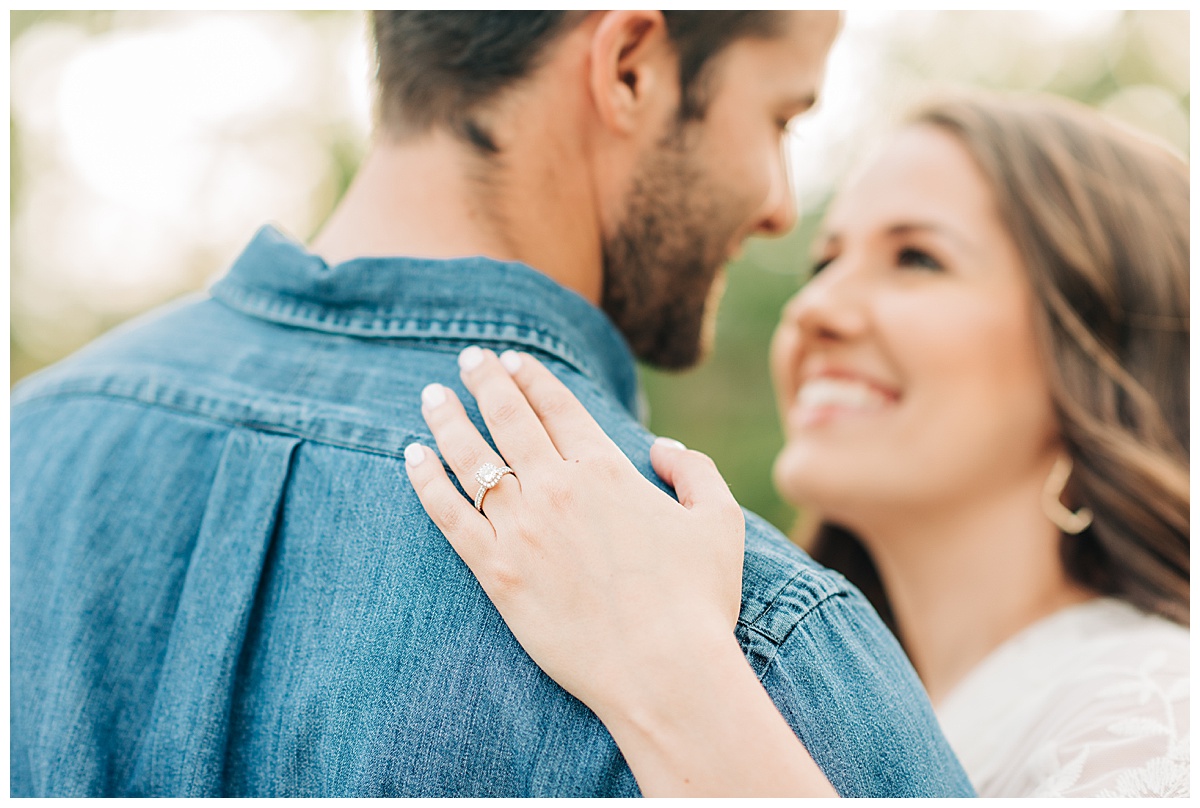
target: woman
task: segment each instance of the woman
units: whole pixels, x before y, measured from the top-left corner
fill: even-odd
[[[1188,787],[1189,504],[1188,499],[1188,172],[1183,161],[1064,101],[978,97],[936,104],[918,112],[838,195],[823,228],[815,276],[786,307],[770,357],[787,439],[773,470],[781,495],[820,517],[812,552],[863,587],[903,643],[980,795],[1184,795]],[[528,355],[466,350],[462,376],[486,416],[515,385],[529,402],[491,431],[498,447],[541,439],[546,459],[517,470],[520,512],[492,525],[453,489],[438,463],[419,463],[429,450],[411,446],[409,474],[425,505],[536,662],[605,720],[646,793],[684,793],[694,783],[728,794],[766,777],[794,793],[828,793],[827,785],[756,684],[727,666],[741,572],[736,561],[742,536],[728,491],[706,458],[660,439],[651,452],[656,470],[678,493],[681,508],[641,478],[549,372]],[[428,420],[443,454],[457,441],[481,439],[455,403]],[[672,734],[672,721],[686,708],[712,721],[706,741]],[[753,768],[713,752],[723,737],[758,744]],[[695,629],[666,655],[657,652],[666,628],[681,621]],[[467,470],[454,469],[467,492],[479,487]],[[589,487],[587,498],[562,496]]]

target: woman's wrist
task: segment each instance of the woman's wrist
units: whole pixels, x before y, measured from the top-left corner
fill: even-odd
[[[610,729],[648,740],[675,734],[695,721],[696,707],[718,694],[722,685],[737,677],[740,668],[749,668],[732,630],[692,630],[686,641],[661,646],[654,658],[638,663],[636,667],[622,672],[622,685],[592,705],[593,710]]]
[[[779,713],[746,658],[731,631],[703,632],[688,641],[684,650],[637,673],[636,684],[594,710],[614,737],[645,796],[838,796]]]

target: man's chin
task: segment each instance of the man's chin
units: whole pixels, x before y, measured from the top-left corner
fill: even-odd
[[[692,317],[687,325],[679,324],[662,332],[662,338],[638,353],[638,359],[657,369],[669,371],[684,371],[700,365],[710,358],[715,348],[718,294],[710,296],[701,313]]]

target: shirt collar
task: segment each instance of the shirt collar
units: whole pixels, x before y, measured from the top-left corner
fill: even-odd
[[[585,299],[524,264],[479,257],[448,259],[397,257],[356,258],[332,266],[271,225],[262,227],[222,279],[211,290],[214,299],[251,316],[288,325],[366,338],[399,339],[433,338],[514,343],[540,350],[566,362],[614,394],[630,413],[637,414],[638,392],[634,359],[626,342],[604,314]]]

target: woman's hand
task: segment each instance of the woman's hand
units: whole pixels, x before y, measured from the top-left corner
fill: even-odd
[[[733,633],[740,607],[745,525],[742,513],[710,459],[669,440],[651,446],[653,469],[678,493],[678,503],[643,477],[562,383],[530,355],[507,352],[500,357],[473,346],[460,353],[463,382],[475,398],[502,458],[487,445],[451,391],[436,383],[422,391],[423,412],[443,456],[467,493],[479,491],[475,473],[485,462],[514,469],[483,494],[481,513],[456,489],[430,449],[414,444],[405,449],[409,476],[424,507],[477,578],[521,644],[546,673],[593,710],[611,732],[646,796],[835,796],[835,792],[773,704],[742,653]]]
[[[423,414],[448,465],[468,495],[479,490],[474,474],[485,462],[514,469],[484,495],[481,513],[454,487],[437,459],[425,446],[413,445],[406,450],[409,476],[424,507],[477,578],[527,652],[555,680],[604,718],[606,712],[626,715],[648,707],[645,701],[660,698],[646,676],[736,647],[733,634],[741,599],[741,575],[745,525],[741,510],[709,458],[671,441],[657,441],[650,450],[654,470],[677,491],[678,503],[643,477],[566,387],[549,370],[528,354],[507,352],[501,357],[472,346],[459,355],[463,382],[473,395],[502,458],[487,445],[450,389],[432,384],[423,391]]]

